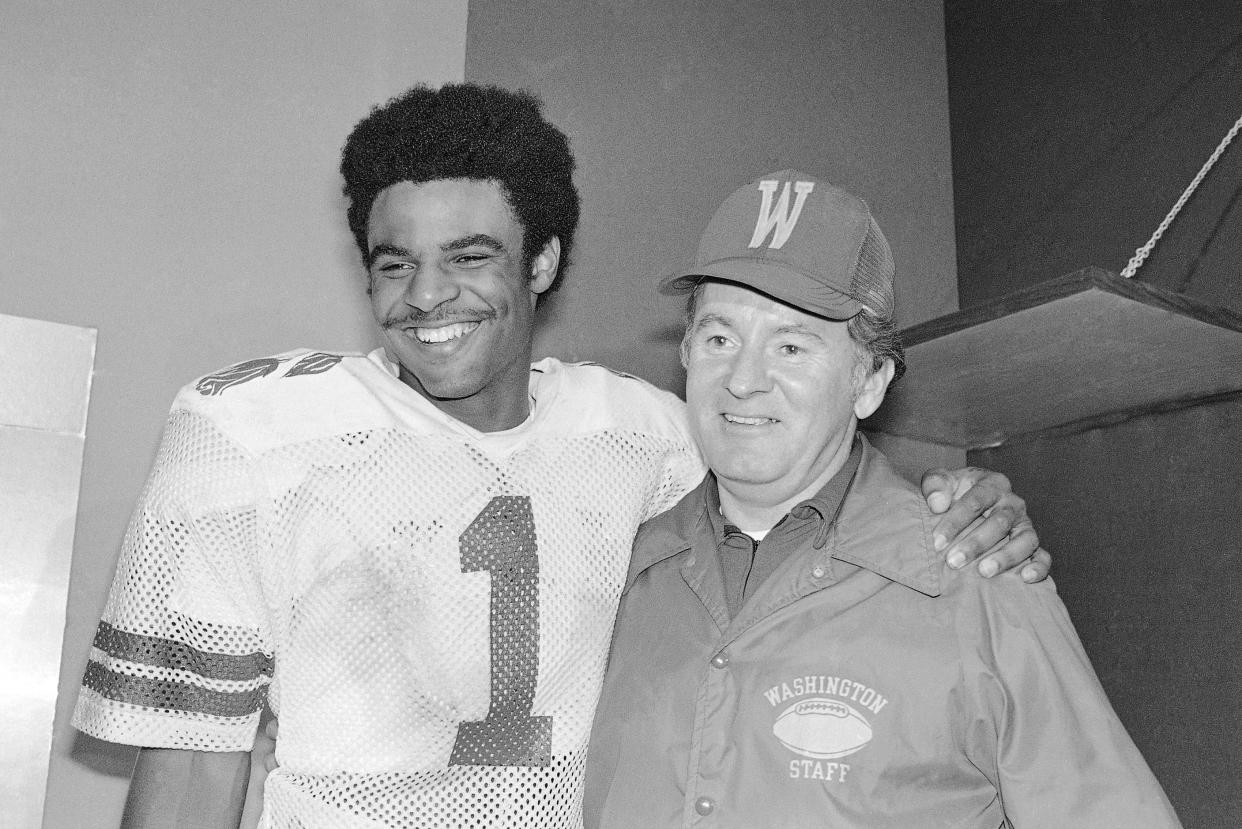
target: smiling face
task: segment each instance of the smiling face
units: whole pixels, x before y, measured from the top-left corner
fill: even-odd
[[[464,179],[442,179],[416,184],[402,181],[383,190],[372,205],[367,226],[372,311],[384,334],[390,355],[400,364],[400,379],[452,416],[482,431],[496,431],[520,425],[529,412],[529,369],[535,301],[555,280],[560,244],[554,237],[528,266],[522,263],[523,231],[497,182]]]
[[[847,459],[858,420],[869,416],[881,404],[892,370],[890,361],[875,373],[868,373],[844,321],[830,321],[801,311],[734,283],[710,282],[701,287],[683,347],[683,361],[687,370],[686,396],[695,436],[720,486],[722,505],[735,522],[761,516],[768,526],[747,529],[767,529],[801,500],[814,495]]]

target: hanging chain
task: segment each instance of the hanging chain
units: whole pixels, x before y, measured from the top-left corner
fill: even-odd
[[[1231,142],[1242,128],[1242,117],[1239,117],[1168,213],[1146,244],[1138,248],[1121,273],[1122,278],[1132,278],[1134,274],[1144,262],[1183,207]]]

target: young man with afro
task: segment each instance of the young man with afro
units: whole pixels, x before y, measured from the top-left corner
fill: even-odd
[[[301,350],[241,363],[188,384],[175,400],[157,459],[131,524],[75,712],[76,727],[103,739],[141,746],[124,818],[128,826],[237,826],[249,770],[249,751],[265,703],[280,717],[279,768],[267,778],[261,826],[578,827],[587,742],[635,530],[697,485],[705,471],[679,399],[642,381],[593,365],[530,359],[537,300],[553,286],[571,248],[580,208],[568,142],[530,95],[468,84],[437,89],[418,87],[376,109],[357,125],[344,147],[342,164],[349,223],[363,257],[371,305],[386,346],[366,355]],[[1010,533],[1000,564],[1022,564],[1038,545],[1022,504],[1001,476],[965,471],[934,476],[924,489],[941,501],[978,480],[942,525],[950,538],[990,507],[989,520],[960,547],[976,555]],[[1043,552],[1026,567],[1042,578],[1048,563]]]

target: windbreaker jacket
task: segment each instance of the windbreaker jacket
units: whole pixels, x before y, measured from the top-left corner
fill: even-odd
[[[707,481],[672,509],[641,527],[636,542],[588,757],[585,809],[587,829],[847,827],[995,829],[999,826],[1139,829],[1180,826],[1162,790],[1115,715],[1050,580],[1031,587],[1009,573],[986,581],[972,571],[949,570],[931,545],[932,518],[920,493],[896,474],[882,455],[867,444],[857,474],[830,533],[810,522],[801,527],[800,547],[765,581],[732,621],[727,616],[716,544],[705,511]]]

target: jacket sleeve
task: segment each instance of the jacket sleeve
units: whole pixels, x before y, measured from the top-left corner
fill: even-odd
[[[994,773],[1005,814],[1016,829],[1027,827],[1161,829],[1181,826],[1165,794],[1111,706],[1051,581],[1036,585],[1024,585],[1016,578],[1006,576],[986,582],[979,593],[984,630],[963,631],[963,641],[987,644],[963,656],[964,665],[976,659],[991,663],[980,668],[975,697],[979,710],[990,713],[990,727],[974,732],[995,741],[995,746],[967,746],[975,754],[994,758]]]

